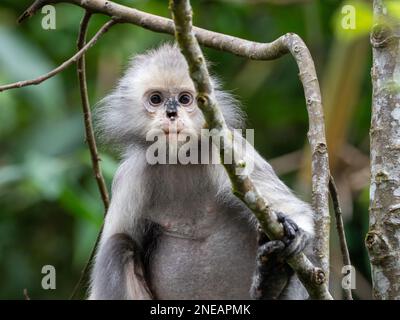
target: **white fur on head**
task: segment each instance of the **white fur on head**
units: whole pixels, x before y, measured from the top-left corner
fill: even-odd
[[[163,88],[168,89],[173,87],[186,86],[194,89],[193,83],[189,75],[187,63],[177,46],[167,43],[156,49],[150,50],[143,54],[134,56],[125,73],[114,90],[100,102],[95,114],[96,128],[102,141],[116,148],[125,149],[143,140],[149,130],[154,129],[148,114],[143,104],[143,95],[151,88]],[[228,126],[232,128],[243,128],[243,115],[237,102],[232,95],[221,90],[220,82],[212,76],[215,95]],[[200,111],[193,120],[195,124],[195,129],[200,129],[204,124],[204,119]]]

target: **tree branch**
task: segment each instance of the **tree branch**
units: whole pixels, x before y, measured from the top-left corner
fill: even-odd
[[[133,24],[155,32],[163,33],[174,34],[174,24],[172,20],[144,12],[109,1],[105,0],[90,0],[86,1],[78,0],[37,0],[19,17],[18,21],[21,22],[33,15],[45,5],[49,4],[64,3],[75,4],[93,13],[100,13],[114,18],[121,22]],[[195,27],[194,26],[193,30],[199,43],[205,46],[223,51],[230,52],[236,55],[256,60],[271,60],[276,59],[290,52],[290,44],[297,41],[303,42],[297,35],[290,33],[285,35],[270,43],[259,43]]]
[[[109,196],[100,166],[100,162],[92,122],[92,118],[89,99],[88,95],[86,75],[85,55],[84,54],[77,60],[77,72],[83,109],[85,129],[86,139],[90,152],[93,171],[104,206],[104,217],[107,213],[109,204]],[[86,280],[101,236],[103,225],[98,235],[94,246],[88,259],[77,283],[69,299],[74,299],[83,284]],[[78,36],[77,45],[78,52],[85,46],[87,31],[90,19],[92,15],[89,11],[86,11],[82,19]]]
[[[101,170],[99,162],[100,162],[92,122],[92,117],[90,108],[90,104],[88,96],[86,74],[85,57],[84,53],[78,58],[77,65],[77,71],[79,83],[84,119],[86,140],[90,151],[91,159],[93,170],[100,194],[102,199],[106,215],[109,205],[109,195],[107,189]],[[91,16],[90,12],[86,11],[81,23],[77,44],[78,52],[79,52],[85,47],[88,24]]]
[[[378,299],[389,299],[400,300],[400,294],[400,193],[400,83],[399,78],[400,58],[399,54],[400,46],[400,28],[399,19],[395,17],[396,13],[387,5],[390,1],[373,0],[374,14],[374,26],[371,33],[371,42],[373,49],[373,65],[371,74],[373,90],[370,137],[371,161],[370,209],[369,230],[366,237],[366,244],[370,258],[373,287],[373,298]]]
[[[329,185],[329,189],[334,209],[335,214],[336,226],[340,244],[342,256],[343,266],[350,266],[351,264],[350,257],[347,244],[341,210],[338,193],[336,185],[332,176],[330,176]],[[351,289],[344,289],[345,299],[348,300],[352,300],[352,294]]]
[[[223,153],[234,154],[232,164],[227,164],[222,162],[230,178],[235,195],[245,203],[253,212],[263,229],[270,238],[275,239],[282,237],[282,226],[277,220],[276,214],[272,211],[267,202],[263,199],[247,174],[236,174],[247,164],[242,160],[235,160],[241,157],[234,153],[232,132],[227,128],[225,121],[216,101],[204,57],[193,32],[192,27],[192,11],[188,0],[170,0],[170,7],[171,7],[175,24],[175,36],[183,54],[188,62],[190,75],[195,85],[197,93],[197,103],[203,114],[210,130],[214,129],[218,130],[222,138],[221,160]],[[326,279],[323,271],[319,268],[315,268],[303,253],[299,253],[288,259],[287,261],[292,268],[296,271],[300,279],[308,291],[311,298],[318,299],[332,299],[327,287]]]
[[[77,62],[84,54],[87,50],[93,46],[103,34],[107,32],[111,26],[118,22],[114,20],[110,20],[102,26],[92,39],[80,50],[74,55],[69,59],[56,68],[49,72],[39,77],[34,79],[21,81],[1,86],[0,87],[0,92],[11,89],[23,87],[33,85],[37,85],[50,78],[63,71],[72,64]]]

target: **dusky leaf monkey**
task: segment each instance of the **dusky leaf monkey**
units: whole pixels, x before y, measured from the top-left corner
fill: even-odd
[[[309,296],[295,274],[285,262],[285,258],[301,250],[310,255],[314,229],[313,212],[309,205],[297,198],[277,176],[270,165],[247,143],[246,158],[254,161],[250,177],[277,215],[285,230],[285,239],[271,241],[259,230],[251,211],[233,195],[229,179],[221,164],[169,164],[150,164],[146,155],[149,147],[154,141],[147,140],[148,132],[158,130],[168,143],[175,136],[188,129],[200,136],[205,124],[204,118],[196,103],[196,92],[188,71],[188,65],[176,45],[166,44],[133,58],[128,68],[116,87],[100,104],[96,112],[97,126],[103,141],[121,151],[122,159],[112,184],[112,198],[92,270],[89,299],[303,299]],[[230,130],[243,127],[243,115],[237,102],[230,94],[222,90],[216,78],[212,77],[214,94]]]

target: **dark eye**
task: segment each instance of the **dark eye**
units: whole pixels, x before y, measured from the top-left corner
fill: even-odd
[[[150,95],[150,99],[149,100],[151,105],[156,106],[161,104],[163,100],[162,95],[159,93],[154,93]]]
[[[179,97],[179,103],[182,105],[190,105],[192,103],[193,99],[192,95],[188,93],[182,93]]]

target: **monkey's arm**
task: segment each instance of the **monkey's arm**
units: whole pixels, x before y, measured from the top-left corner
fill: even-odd
[[[308,297],[308,294],[290,267],[286,264],[285,259],[289,256],[297,252],[302,251],[312,258],[310,242],[314,234],[314,215],[310,205],[297,198],[289,188],[281,181],[267,161],[260,156],[250,143],[239,136],[235,135],[235,143],[245,145],[244,159],[246,164],[244,171],[249,175],[257,189],[267,202],[270,207],[276,212],[281,212],[279,219],[283,225],[285,233],[285,237],[283,241],[279,240],[269,241],[266,236],[260,238],[259,249],[257,255],[257,266],[251,290],[251,296],[257,299],[303,299]],[[255,217],[251,216],[254,222]]]
[[[152,294],[147,284],[145,277],[145,272],[139,247],[133,239],[126,234],[121,233],[117,233],[108,238],[101,247],[96,257],[96,261],[93,274],[92,283],[92,291],[90,299],[109,300],[136,299],[152,299]]]
[[[274,240],[270,241],[263,231],[259,229],[259,237],[258,242],[259,246],[256,261],[256,269],[253,278],[252,286],[250,291],[251,297],[258,300],[265,299],[303,299],[307,298],[307,293],[300,283],[294,272],[285,261],[286,258],[305,249],[309,241],[309,235],[298,227],[292,220],[279,213],[277,218],[283,225],[285,235],[282,240]]]
[[[251,144],[238,134],[234,132],[235,149],[240,150],[240,145],[245,147],[243,154],[239,159],[244,159],[246,164],[243,170],[245,174],[249,175],[255,187],[271,208],[276,212],[281,212],[296,223],[299,227],[307,233],[313,236],[314,232],[314,216],[313,211],[309,204],[296,197],[293,193],[278,177],[269,163],[261,157]]]
[[[145,280],[144,255],[146,235],[150,230],[141,216],[143,210],[144,192],[141,188],[142,183],[140,173],[144,169],[139,165],[146,162],[133,154],[120,165],[114,178],[112,190],[112,200],[104,224],[103,230],[96,255],[91,276],[91,282],[89,299],[151,299],[152,295]]]

